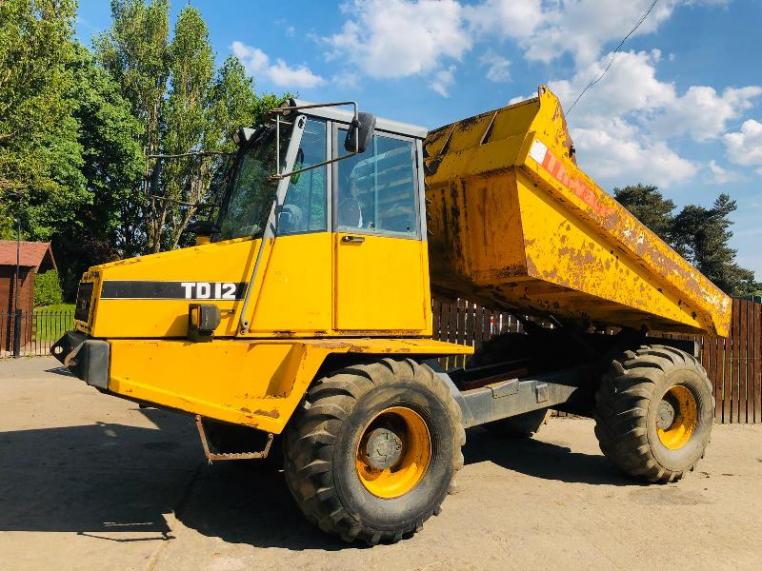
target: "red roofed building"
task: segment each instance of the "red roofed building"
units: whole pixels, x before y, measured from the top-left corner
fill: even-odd
[[[33,298],[35,275],[38,273],[57,269],[49,242],[32,242],[22,241],[20,244],[18,296],[18,308],[26,315],[32,314],[33,306]],[[13,325],[12,313],[14,309],[16,285],[17,242],[12,240],[0,240],[0,350],[11,350]],[[22,346],[30,340],[32,332],[31,327],[21,326],[21,342]],[[24,325],[32,321],[24,319]]]

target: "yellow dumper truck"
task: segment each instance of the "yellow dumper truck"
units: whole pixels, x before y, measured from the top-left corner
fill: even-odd
[[[238,131],[238,150],[217,220],[195,224],[196,246],[91,267],[80,280],[74,326],[51,351],[79,377],[105,393],[195,415],[204,450],[210,461],[266,457],[275,438],[282,444],[286,481],[300,509],[316,525],[349,541],[390,542],[414,534],[442,504],[462,463],[466,428],[483,425],[501,438],[533,435],[551,407],[593,417],[602,452],[625,474],[653,483],[674,482],[698,463],[710,438],[713,409],[712,388],[690,345],[657,336],[660,331],[728,335],[730,300],[578,169],[560,103],[548,89],[540,86],[538,97],[430,131],[358,112],[355,104],[306,104],[295,100],[275,110],[266,124]],[[433,339],[432,293],[510,311],[524,321],[523,332],[495,337],[470,358],[465,368],[445,372],[435,364],[444,355],[471,355],[473,348]]]

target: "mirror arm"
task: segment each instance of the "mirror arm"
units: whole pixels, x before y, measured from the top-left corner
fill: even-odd
[[[305,167],[300,169],[285,173],[272,175],[268,178],[271,180],[279,180],[307,171],[334,163],[340,161],[358,154],[357,152],[353,152],[345,155],[328,160]]]
[[[280,180],[287,177],[319,167],[327,165],[352,156],[359,153],[359,136],[356,137],[355,148],[355,152],[310,166],[302,169],[296,170],[286,173],[281,173],[280,150],[280,120],[281,116],[293,111],[297,111],[307,109],[331,107],[351,105],[353,109],[353,124],[358,135],[359,135],[358,118],[358,106],[356,101],[344,101],[342,102],[337,102],[287,106],[280,107],[273,109],[270,113],[275,115],[276,131],[276,173],[269,178],[272,180]]]

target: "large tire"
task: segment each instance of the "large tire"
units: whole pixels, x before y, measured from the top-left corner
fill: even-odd
[[[714,401],[711,384],[703,367],[693,356],[670,346],[653,345],[626,352],[621,358],[613,362],[596,395],[595,432],[604,455],[626,474],[653,483],[664,483],[680,480],[686,471],[691,471],[703,456],[710,439],[713,419]]]
[[[463,465],[462,447],[466,441],[460,411],[448,387],[426,366],[409,359],[401,361],[386,358],[374,363],[351,366],[319,380],[310,388],[303,403],[287,427],[284,444],[284,467],[288,486],[299,507],[308,519],[325,531],[339,536],[347,542],[358,540],[369,544],[395,542],[416,532],[431,515],[438,514],[456,473]],[[386,468],[369,467],[366,452],[372,448],[369,440],[379,430],[385,430],[391,425],[400,439],[392,440],[400,445],[384,458],[394,458],[395,450],[399,460]],[[376,487],[383,477],[397,486]],[[414,476],[405,480],[399,478],[408,472]]]

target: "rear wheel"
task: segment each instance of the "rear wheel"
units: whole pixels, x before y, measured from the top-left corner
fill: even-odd
[[[626,474],[652,482],[664,483],[680,479],[686,471],[692,470],[703,456],[711,434],[714,405],[712,386],[702,366],[692,355],[668,346],[643,346],[636,351],[627,351],[622,358],[614,361],[610,370],[604,378],[596,396],[595,432],[603,453]]]
[[[309,390],[302,407],[290,422],[285,434],[284,451],[286,480],[294,498],[304,514],[324,531],[338,535],[347,541],[361,540],[371,544],[396,541],[417,531],[431,515],[438,513],[456,472],[463,464],[461,448],[465,441],[460,410],[446,385],[427,367],[410,360],[383,359],[379,362],[353,366],[321,379]]]

